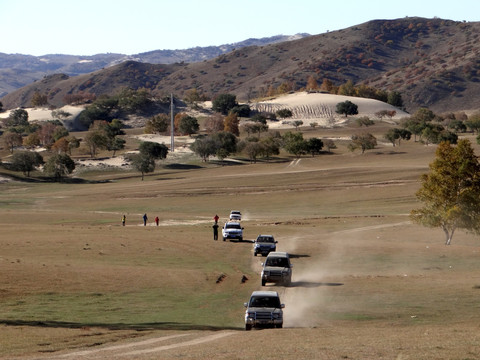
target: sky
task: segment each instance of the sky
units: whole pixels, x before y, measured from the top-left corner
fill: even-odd
[[[170,50],[230,44],[248,39],[302,33],[316,35],[353,26],[372,20],[411,17],[439,18],[460,21],[480,21],[480,0],[401,0],[397,1],[383,0],[223,0],[0,0],[0,26],[1,30],[0,53],[42,56],[48,54],[91,55],[103,53],[119,53],[129,55],[156,50]]]

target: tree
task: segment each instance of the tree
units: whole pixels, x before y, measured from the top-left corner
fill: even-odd
[[[307,151],[307,144],[303,137],[302,133],[298,132],[293,133],[289,131],[282,136],[284,149],[288,152],[295,155],[297,157],[306,153]]]
[[[332,139],[323,139],[323,142],[325,147],[330,154],[331,150],[331,149],[335,149],[337,148],[336,145]]]
[[[63,110],[53,110],[51,113],[52,118],[58,120],[64,120],[70,116],[72,115],[72,114]]]
[[[36,91],[33,95],[31,100],[31,104],[33,107],[37,107],[44,106],[48,104],[48,96],[44,94],[40,94],[40,92]]]
[[[217,154],[219,149],[223,149],[225,156],[223,157],[228,157],[229,155],[234,153],[237,152],[237,139],[235,135],[229,132],[223,131],[225,132],[219,132],[211,135],[211,136],[215,142],[217,148],[216,152]]]
[[[307,146],[306,147],[308,152],[314,157],[315,154],[320,154],[320,152],[323,147],[323,142],[321,139],[317,138],[309,138],[306,143]]]
[[[249,105],[247,104],[243,104],[241,105],[237,105],[233,107],[230,111],[236,113],[238,117],[249,117],[251,112],[251,109]]]
[[[263,144],[257,141],[249,141],[245,146],[244,150],[245,152],[248,156],[251,162],[256,163],[257,159],[257,157],[263,153],[264,149]]]
[[[232,94],[221,94],[213,100],[212,105],[212,110],[218,112],[219,112],[224,115],[227,115],[230,111],[233,108],[238,105],[236,100],[236,96]]]
[[[23,144],[26,148],[30,148],[30,149],[40,145],[40,139],[38,133],[34,132],[36,133],[29,134],[26,138],[23,139]]]
[[[388,94],[388,96],[387,103],[398,108],[402,108],[403,106],[403,101],[400,93],[396,91],[393,91]]]
[[[144,179],[144,174],[147,173],[153,172],[155,169],[155,159],[149,155],[140,153],[141,154],[135,154],[130,157],[130,161],[131,161],[133,166],[137,171],[141,172],[142,178],[142,182]]]
[[[56,181],[60,181],[63,177],[68,175],[72,173],[75,168],[75,163],[67,154],[63,153],[61,154],[56,154],[49,158],[46,163],[44,167],[44,172],[49,175],[54,177]]]
[[[348,147],[350,151],[354,151],[358,148],[361,148],[362,152],[362,154],[367,150],[375,148],[377,144],[376,138],[371,134],[369,133],[363,133],[359,134],[355,134],[351,136],[352,141],[348,146]]]
[[[297,131],[298,131],[298,129],[302,124],[303,126],[303,121],[301,120],[294,120],[296,121],[292,121],[294,122],[292,123]]]
[[[67,137],[68,145],[68,149],[69,155],[71,155],[72,149],[81,147],[80,146],[80,139],[79,139],[72,135],[71,135]]]
[[[309,91],[314,91],[318,90],[319,86],[318,85],[317,78],[316,80],[315,76],[311,75],[307,80],[306,90]]]
[[[240,135],[239,130],[239,120],[236,114],[232,112],[231,112],[225,117],[224,122],[224,131],[234,134],[234,135],[238,136]]]
[[[197,137],[190,147],[192,151],[196,154],[201,157],[202,161],[206,162],[209,157],[216,154],[217,148],[217,144],[215,140],[210,136],[205,136],[201,137]]]
[[[30,172],[34,170],[36,166],[41,166],[44,162],[42,157],[39,153],[31,151],[20,151],[13,154],[10,161],[12,169],[16,171],[22,171],[24,175],[28,177],[30,176]]]
[[[166,158],[168,153],[168,149],[166,145],[157,143],[155,142],[150,142],[146,141],[141,143],[139,147],[140,154],[151,157],[151,158],[156,159],[164,159]]]
[[[336,113],[341,114],[345,114],[346,118],[349,115],[354,115],[358,114],[358,106],[347,99],[345,102],[341,102],[336,105]]]
[[[479,204],[480,194],[480,165],[469,140],[462,138],[455,147],[448,142],[441,142],[436,151],[436,157],[429,167],[430,172],[421,176],[422,185],[416,194],[417,198],[425,204],[422,208],[412,210],[410,215],[412,220],[417,223],[432,228],[439,227],[444,231],[446,238],[445,244],[450,246],[455,230],[461,228],[480,235],[480,208]]]
[[[23,109],[16,109],[11,112],[8,118],[4,119],[3,122],[4,126],[10,128],[19,126],[24,127],[28,126],[28,118],[29,116],[27,111]]]
[[[191,135],[196,133],[199,129],[199,125],[197,119],[194,117],[188,115],[181,118],[180,121],[178,129],[181,134],[187,135]]]
[[[98,127],[95,127],[95,122],[90,128],[85,137],[85,142],[90,150],[90,155],[95,158],[99,149],[106,149],[109,141],[108,137],[102,129]]]
[[[396,140],[398,140],[398,144],[400,147],[400,141],[401,139],[406,140],[410,140],[411,136],[411,132],[405,129],[394,128],[390,129],[389,129],[385,135],[385,139],[389,140],[395,148],[396,142]]]
[[[477,112],[468,117],[468,120],[465,121],[465,125],[475,133],[477,133],[478,135],[480,128],[480,112]]]
[[[23,142],[22,136],[19,134],[15,132],[7,131],[2,136],[3,143],[4,143],[7,148],[9,148],[10,152],[13,153],[14,148],[17,146],[21,146]]]
[[[205,125],[206,131],[209,133],[213,133],[224,130],[224,118],[221,114],[217,113],[215,113],[207,118]]]
[[[281,138],[272,136],[268,136],[260,140],[260,141],[263,146],[263,155],[268,159],[272,155],[278,155],[280,152],[280,144]]]
[[[285,108],[277,110],[275,114],[280,118],[284,118],[283,119],[292,117],[293,115],[292,111],[291,110],[287,108]]]
[[[68,142],[69,141],[65,138],[67,137],[62,137],[53,144],[52,143],[51,149],[59,153],[67,153],[69,149]]]
[[[123,139],[118,137],[115,137],[109,141],[107,145],[107,150],[112,151],[114,151],[113,152],[112,156],[115,157],[116,151],[124,149],[125,147],[126,140]]]
[[[364,126],[367,127],[373,125],[374,125],[374,121],[372,121],[368,116],[364,116],[357,119],[356,118],[356,122],[360,127]]]

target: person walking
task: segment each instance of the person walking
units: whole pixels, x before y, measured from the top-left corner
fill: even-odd
[[[219,226],[217,222],[216,221],[212,227],[213,229],[214,240],[218,240],[218,230]]]
[[[157,227],[159,224],[159,218],[157,215],[154,220],[156,224]]]
[[[121,222],[122,220],[122,226],[125,226],[126,220],[126,216],[124,215],[123,214],[122,218]]]
[[[144,227],[145,226],[146,226],[148,218],[146,212],[143,216]]]

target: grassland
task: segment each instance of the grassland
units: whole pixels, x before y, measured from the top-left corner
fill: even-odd
[[[451,246],[444,246],[441,230],[422,228],[409,222],[408,212],[418,204],[414,195],[419,186],[419,176],[427,171],[436,148],[411,141],[397,147],[380,143],[376,149],[362,154],[348,152],[340,141],[333,153],[296,160],[283,155],[272,161],[254,164],[233,162],[225,166],[198,163],[189,167],[164,167],[144,178],[125,172],[82,173],[83,183],[12,182],[1,184],[0,201],[0,359],[94,358],[186,359],[480,359],[480,270],[478,237],[458,231]],[[285,329],[243,332],[243,305],[252,291],[260,288],[260,257],[253,258],[251,242],[260,233],[271,233],[279,240],[278,249],[292,253],[294,266],[293,283],[289,288],[268,286],[280,292],[285,307]],[[213,241],[211,225],[216,212],[223,222],[231,209],[241,209],[244,215],[245,242]],[[315,130],[307,135],[340,137],[351,133],[351,129]],[[143,212],[149,215],[149,226],[142,226]],[[381,138],[383,129],[377,125],[371,129]],[[128,217],[125,228],[120,223],[123,213]],[[153,225],[154,216],[161,218],[159,227]]]

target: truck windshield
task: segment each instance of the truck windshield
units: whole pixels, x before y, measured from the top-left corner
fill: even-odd
[[[252,297],[250,301],[250,306],[253,307],[267,307],[280,308],[281,304],[280,305],[280,300],[278,297],[262,296],[258,296],[256,297]]]
[[[269,257],[266,261],[266,266],[279,267],[286,267],[288,268],[289,266],[287,258]]]

